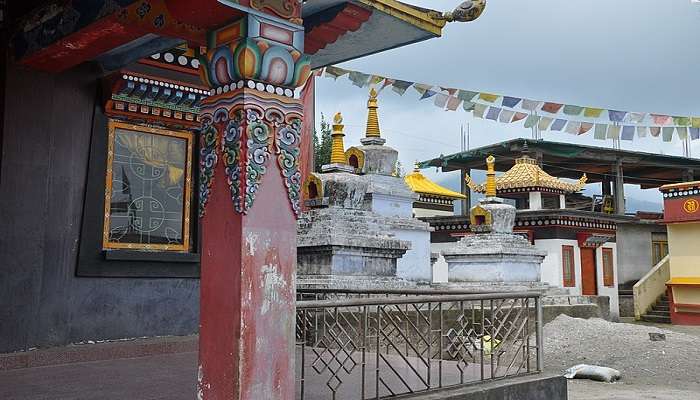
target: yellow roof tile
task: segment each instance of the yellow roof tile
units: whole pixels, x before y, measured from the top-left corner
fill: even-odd
[[[424,194],[433,195],[457,199],[467,198],[463,194],[450,190],[439,185],[424,176],[420,171],[414,170],[412,173],[408,174],[404,177],[405,182],[411,189],[413,191],[420,194]]]
[[[496,187],[497,191],[508,189],[513,189],[533,187],[557,190],[571,193],[579,191],[583,188],[587,179],[585,173],[577,183],[571,183],[563,181],[550,175],[540,168],[536,160],[524,155],[523,157],[516,159],[515,165],[509,170],[500,176],[496,177]],[[469,177],[467,181],[472,190],[478,192],[483,193],[486,191],[485,184],[474,184]]]

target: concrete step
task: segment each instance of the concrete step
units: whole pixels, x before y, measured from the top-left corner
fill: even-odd
[[[647,315],[643,315],[641,318],[643,321],[653,323],[662,323],[669,324],[672,322],[671,321],[670,317],[662,316]]]
[[[653,305],[652,308],[653,311],[663,311],[667,313],[671,312],[670,311],[670,307],[667,305],[660,305],[656,304],[658,305]]]
[[[633,296],[633,290],[629,289],[620,289],[618,292],[619,295],[622,296]]]
[[[644,315],[653,316],[670,317],[670,313],[667,311],[663,311],[653,310]]]

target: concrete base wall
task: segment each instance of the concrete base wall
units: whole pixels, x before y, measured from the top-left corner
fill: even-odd
[[[567,381],[563,376],[544,376],[536,375],[482,384],[455,389],[439,391],[428,394],[416,395],[404,398],[414,400],[528,400],[568,400]]]

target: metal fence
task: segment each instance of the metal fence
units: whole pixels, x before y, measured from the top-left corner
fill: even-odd
[[[429,295],[413,291],[386,291],[342,293],[335,291],[320,291],[310,300],[297,301],[296,356],[297,400],[344,400],[377,399],[535,373],[542,371],[542,312],[539,292],[459,294],[426,291]],[[311,290],[299,293],[300,298],[313,296]]]

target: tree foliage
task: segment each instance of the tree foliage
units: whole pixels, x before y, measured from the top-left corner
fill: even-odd
[[[317,173],[321,171],[321,166],[330,163],[332,143],[331,132],[331,126],[322,113],[321,115],[320,129],[314,131],[313,143],[314,149],[314,169]]]

